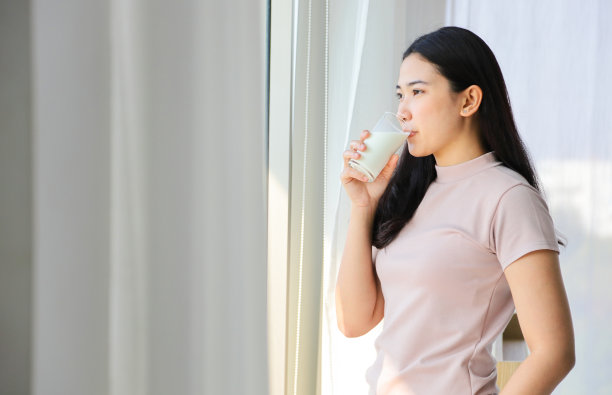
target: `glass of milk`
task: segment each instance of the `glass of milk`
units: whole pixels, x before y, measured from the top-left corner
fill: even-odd
[[[408,136],[408,133],[404,132],[402,128],[402,122],[395,113],[385,112],[370,132],[370,136],[365,141],[366,149],[363,151],[359,151],[362,156],[358,159],[350,159],[348,163],[350,167],[354,168],[368,177],[368,182],[373,182],[385,166],[390,158],[402,145]]]

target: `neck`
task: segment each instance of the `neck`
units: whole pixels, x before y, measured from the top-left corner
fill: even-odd
[[[437,166],[453,166],[476,158],[486,153],[486,151],[482,145],[479,138],[477,125],[472,116],[464,121],[462,126],[457,133],[457,138],[441,150],[434,153]]]

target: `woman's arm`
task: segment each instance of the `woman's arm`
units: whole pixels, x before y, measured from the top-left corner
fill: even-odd
[[[398,154],[394,154],[374,182],[365,184],[366,177],[347,165],[350,159],[360,157],[358,150],[366,150],[366,140],[370,134],[366,129],[360,136],[360,140],[351,141],[350,148],[343,153],[344,161],[344,168],[341,174],[341,181],[351,201],[351,213],[347,237],[337,280],[335,296],[337,321],[339,329],[346,337],[356,337],[365,334],[378,324],[383,319],[384,301],[380,284],[372,260],[372,247],[371,232],[377,203],[388,184],[399,158]]]
[[[356,337],[365,334],[378,324],[383,317],[384,303],[380,285],[372,261],[372,252],[370,231],[373,219],[373,210],[369,208],[352,207],[348,232],[336,286],[336,308],[338,327],[346,337]]]
[[[574,336],[570,310],[561,274],[557,253],[549,250],[540,250],[529,253],[505,268],[505,274],[511,290],[521,328],[531,354],[522,362],[502,391],[502,395],[521,394],[550,394],[573,367],[575,363]]]

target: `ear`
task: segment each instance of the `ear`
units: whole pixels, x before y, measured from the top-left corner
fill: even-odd
[[[482,99],[482,91],[480,87],[476,85],[472,85],[467,88],[461,93],[461,99],[462,107],[461,105],[460,115],[464,117],[468,117],[476,113],[481,103]]]

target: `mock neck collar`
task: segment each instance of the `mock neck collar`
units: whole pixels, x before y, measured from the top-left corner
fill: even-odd
[[[448,166],[441,166],[435,165],[435,167],[437,174],[436,182],[444,183],[456,181],[467,178],[488,168],[496,166],[500,164],[495,157],[494,152],[489,152],[476,158],[456,165]]]

